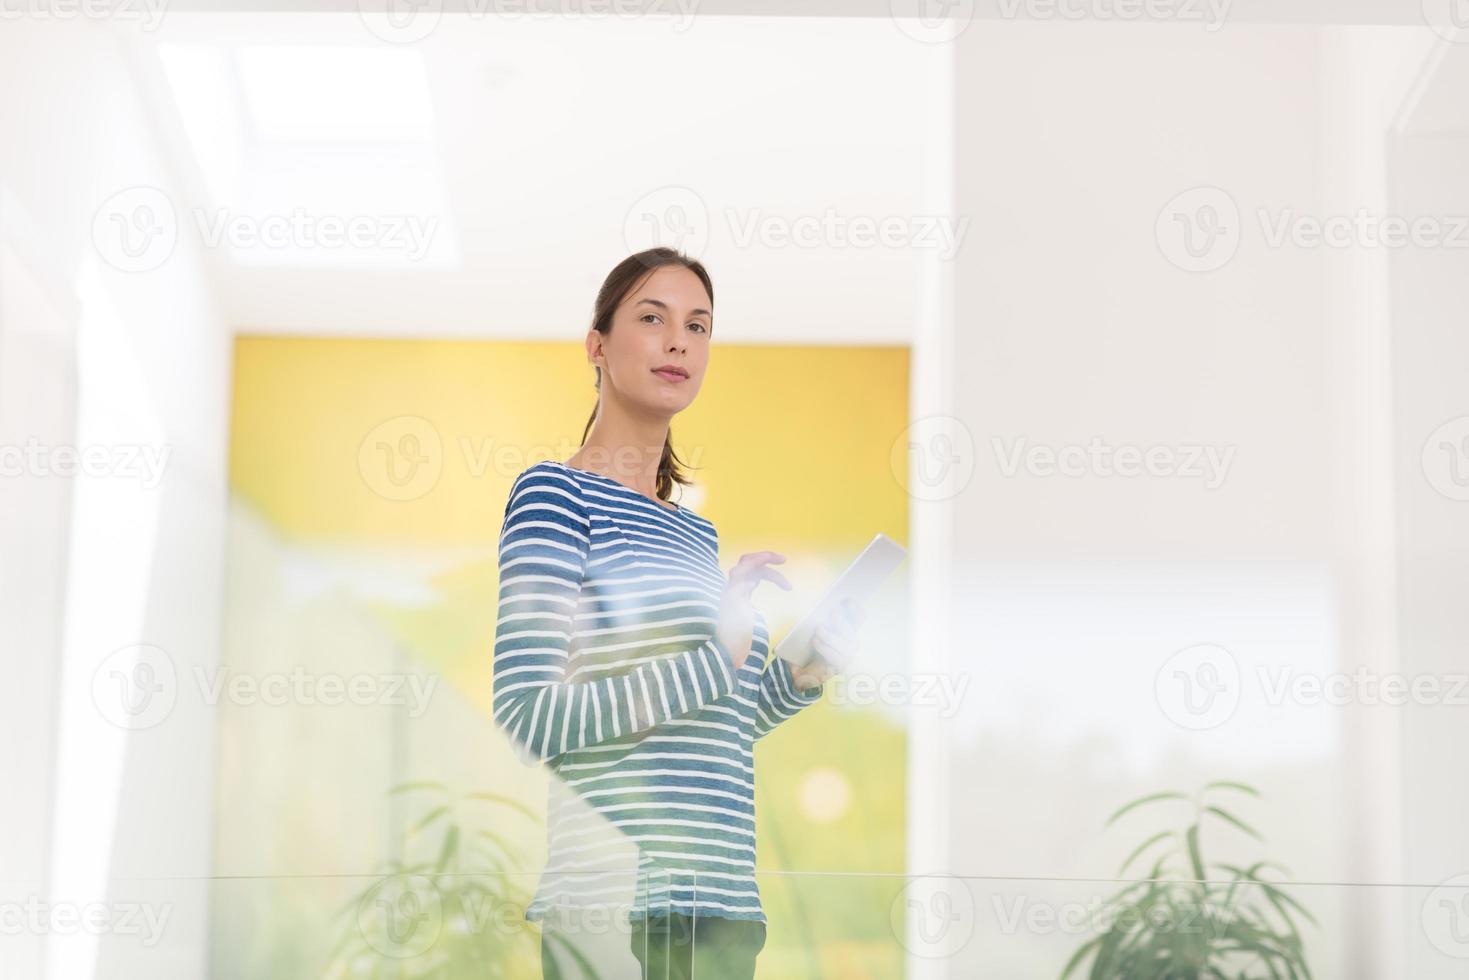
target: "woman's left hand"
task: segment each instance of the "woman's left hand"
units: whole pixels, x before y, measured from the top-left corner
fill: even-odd
[[[792,677],[798,689],[810,689],[818,686],[852,662],[859,647],[859,639],[856,629],[862,618],[861,610],[849,599],[844,599],[842,603],[832,609],[813,635],[812,644],[815,655],[804,665],[791,668]]]

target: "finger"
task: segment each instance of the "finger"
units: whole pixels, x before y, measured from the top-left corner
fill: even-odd
[[[749,569],[771,563],[781,563],[786,560],[785,556],[779,552],[769,551],[756,552],[743,554],[733,567],[730,574],[743,573]]]
[[[748,598],[761,581],[770,581],[788,591],[792,588],[790,582],[778,571],[765,565],[756,565],[747,569],[737,576],[731,576],[731,583],[743,597]]]

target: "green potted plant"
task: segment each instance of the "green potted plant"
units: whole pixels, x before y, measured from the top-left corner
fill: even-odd
[[[454,794],[439,782],[413,782],[392,787],[387,795],[419,794],[427,798],[419,806],[422,812],[404,833],[400,857],[383,862],[380,876],[336,913],[340,932],[324,976],[338,980],[349,978],[392,978],[396,980],[505,980],[533,976],[540,934],[526,928],[520,916],[529,898],[517,883],[521,865],[510,842],[490,825],[490,813],[508,811],[538,822],[535,813],[516,801],[493,793]]]
[[[1128,868],[1150,853],[1155,860],[1146,878],[1128,884],[1107,900],[1108,919],[1100,931],[1077,950],[1062,970],[1061,980],[1065,980],[1090,957],[1089,980],[1298,980],[1311,978],[1295,916],[1315,923],[1314,917],[1275,882],[1260,876],[1268,868],[1288,874],[1281,866],[1263,860],[1244,867],[1222,862],[1206,862],[1200,837],[1205,822],[1224,824],[1263,842],[1260,833],[1214,801],[1218,794],[1234,792],[1260,797],[1258,790],[1240,782],[1218,781],[1207,784],[1193,797],[1174,791],[1149,794],[1125,804],[1106,821],[1108,827],[1137,808],[1165,801],[1190,802],[1192,816],[1185,826],[1160,830],[1144,839],[1122,864],[1118,877],[1125,877]],[[1210,868],[1224,872],[1223,876],[1210,878]]]

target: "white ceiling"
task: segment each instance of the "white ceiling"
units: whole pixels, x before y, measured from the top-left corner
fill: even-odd
[[[845,222],[895,217],[921,222],[943,199],[949,123],[947,63],[952,46],[917,43],[888,19],[752,18],[476,17],[446,14],[429,35],[411,44],[386,42],[355,14],[170,13],[156,31],[134,41],[138,75],[179,181],[180,232],[209,240],[227,218],[239,226],[205,254],[226,319],[238,330],[373,335],[581,337],[600,279],[626,254],[654,243],[651,229],[707,261],[716,287],[716,318],[732,342],[907,343],[919,308],[920,265],[932,248],[854,241]],[[314,227],[269,247],[238,237],[239,232],[281,230],[296,211],[301,219],[365,217],[363,248],[337,244]],[[740,240],[751,219],[824,225],[819,246]]]

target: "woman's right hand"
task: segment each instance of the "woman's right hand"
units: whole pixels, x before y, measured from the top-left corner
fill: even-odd
[[[785,556],[777,552],[763,551],[743,554],[729,572],[722,596],[716,638],[733,654],[735,670],[741,669],[751,650],[756,614],[752,599],[753,590],[762,581],[769,580],[789,591],[792,587],[782,574],[769,565],[785,561]]]

